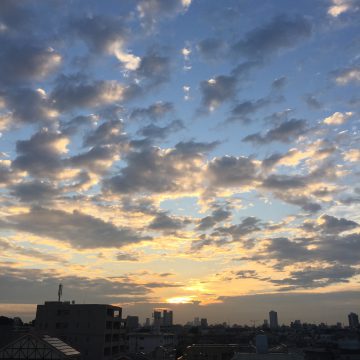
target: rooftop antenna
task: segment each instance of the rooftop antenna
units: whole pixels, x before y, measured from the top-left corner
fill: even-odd
[[[60,282],[58,290],[58,299],[59,303],[61,300],[62,293],[63,287],[63,286]]]

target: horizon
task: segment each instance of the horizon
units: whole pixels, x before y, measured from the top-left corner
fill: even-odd
[[[142,317],[157,305],[174,309],[175,318],[184,323],[191,314],[215,321],[253,321],[268,308],[278,311],[279,322],[310,318],[310,308],[316,322],[345,323],[349,312],[360,313],[360,133],[359,125],[360,95],[360,4],[358,0],[331,0],[290,2],[286,0],[141,0],[74,0],[70,2],[55,0],[1,0],[0,11],[0,315],[18,312],[30,317],[35,306],[56,295],[58,284],[64,284],[64,297],[79,302],[113,304]]]

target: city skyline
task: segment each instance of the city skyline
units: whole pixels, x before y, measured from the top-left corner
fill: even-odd
[[[240,324],[265,319],[272,308],[279,313],[279,324],[297,320],[346,324],[349,312],[360,313],[360,185],[359,111],[360,107],[360,4],[358,0],[306,0],[294,3],[287,0],[122,0],[23,1],[1,0],[0,11],[0,315],[19,315],[30,320],[37,304],[56,299],[58,284],[64,284],[63,299],[80,303],[98,303],[122,306],[125,314],[146,317],[155,307],[173,309],[176,321],[183,323],[197,316],[211,322],[229,321]]]

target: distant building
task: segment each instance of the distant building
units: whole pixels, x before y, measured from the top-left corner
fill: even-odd
[[[200,321],[199,317],[195,317],[193,323],[194,326],[200,326]]]
[[[270,327],[271,329],[275,329],[278,328],[278,319],[277,312],[272,310],[269,313],[269,319]]]
[[[156,327],[160,327],[162,324],[161,310],[159,310],[155,309],[153,313],[153,326]]]
[[[248,346],[243,346],[236,344],[194,344],[187,347],[184,351],[182,356],[176,360],[229,360],[233,358],[236,353],[240,352],[244,352],[248,353],[252,348]]]
[[[155,328],[159,328],[161,326],[172,326],[173,324],[173,311],[169,309],[164,308],[166,309],[160,308],[162,309],[154,309],[153,316],[153,325]]]
[[[172,326],[173,324],[173,311],[168,309],[164,309],[163,312],[163,326]]]
[[[200,326],[203,328],[207,328],[208,326],[208,322],[206,318],[201,318],[200,322]]]
[[[283,353],[269,353],[265,354],[249,353],[238,353],[230,360],[303,360],[304,358],[303,356],[299,354]]]
[[[147,333],[137,332],[135,333],[130,333],[128,336],[128,352],[132,354],[140,353],[140,352],[148,354],[160,347],[162,347],[170,349],[174,349],[176,345],[176,339],[174,334],[166,333]]]
[[[349,327],[351,328],[355,328],[359,327],[359,319],[358,314],[352,312],[348,315]]]
[[[25,359],[38,360],[80,360],[80,353],[76,350],[57,338],[51,337],[46,335],[42,336],[31,334],[26,334],[6,345],[0,349],[0,359],[3,360]]]
[[[47,334],[59,338],[70,345],[81,353],[83,360],[103,360],[112,359],[116,357],[124,350],[124,346],[122,322],[121,317],[123,308],[110,305],[92,304],[77,304],[68,302],[50,301],[42,305],[37,306],[35,327],[37,332],[41,334]]]
[[[125,327],[128,332],[131,331],[133,331],[139,328],[139,317],[137,316],[127,316],[126,320],[125,321]]]

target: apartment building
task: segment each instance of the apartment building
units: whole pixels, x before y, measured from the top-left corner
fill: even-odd
[[[37,333],[54,336],[64,341],[80,352],[83,360],[117,360],[124,349],[124,329],[122,319],[122,308],[110,305],[100,304],[77,304],[66,301],[48,301],[43,304],[37,306],[35,329]]]

